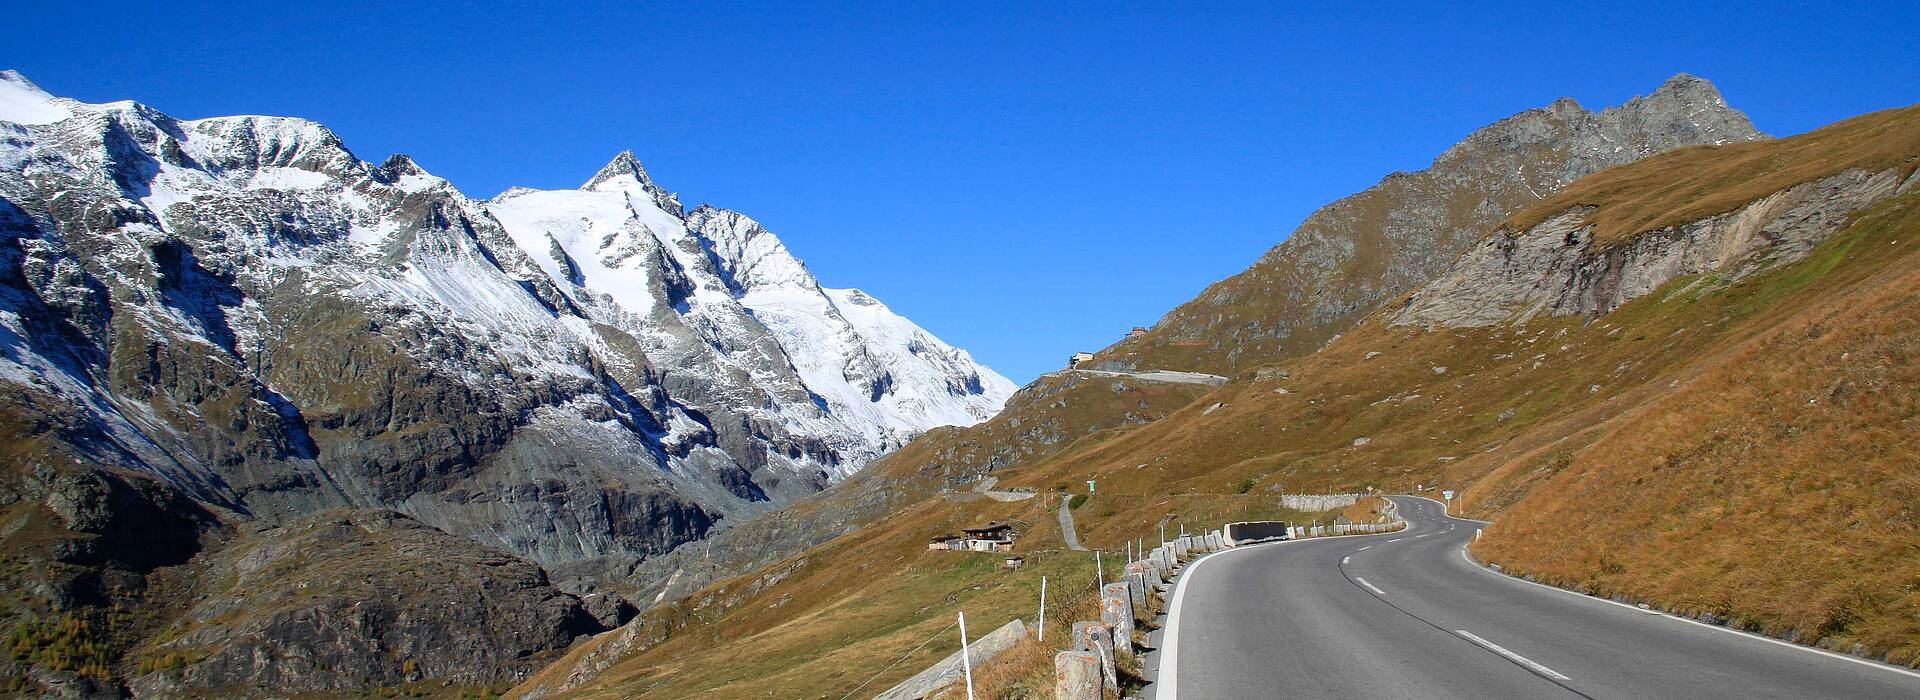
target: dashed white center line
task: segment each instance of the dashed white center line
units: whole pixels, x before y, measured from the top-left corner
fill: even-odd
[[[1415,536],[1415,538],[1423,538],[1427,536],[1432,533],[1426,533],[1428,534],[1423,534]]]
[[[1367,581],[1363,578],[1355,577],[1355,581],[1376,594],[1382,596],[1386,596],[1385,592]]]
[[[1401,541],[1401,540],[1405,538],[1396,538],[1388,540],[1388,543],[1392,543]]]
[[[1355,551],[1364,551],[1368,549],[1370,549],[1371,545],[1367,545],[1369,546],[1365,546],[1361,547],[1357,550]]]
[[[1351,556],[1343,557],[1342,564],[1346,564],[1350,563]]]
[[[1502,647],[1465,630],[1455,630],[1455,633],[1471,642],[1510,660],[1546,678],[1562,681],[1572,680],[1568,677],[1552,669]]]

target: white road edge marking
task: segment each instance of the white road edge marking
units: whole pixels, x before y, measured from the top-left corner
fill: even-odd
[[[1461,557],[1473,568],[1502,579],[1532,586],[1581,599],[1619,607],[1639,613],[1648,614],[1713,630],[1808,653],[1817,654],[1839,660],[1919,678],[1920,672],[1901,668],[1871,660],[1754,634],[1692,619],[1653,609],[1643,609],[1633,605],[1568,590],[1491,571],[1469,557],[1464,546],[1460,550]]]
[[[1456,634],[1484,648],[1508,659],[1544,677],[1561,681],[1571,681],[1569,677],[1541,664],[1502,647],[1465,630],[1455,630]]]
[[[1385,592],[1364,579],[1360,577],[1354,577],[1354,580],[1374,593],[1383,597],[1387,595]]]
[[[1360,537],[1379,536],[1374,533],[1332,536],[1299,540],[1283,540],[1230,548],[1210,553],[1188,564],[1182,571],[1174,588],[1167,608],[1168,622],[1162,633],[1162,648],[1157,659],[1158,671],[1153,684],[1156,698],[1160,700],[1177,700],[1178,636],[1183,601],[1187,586],[1201,564],[1219,555],[1291,543],[1347,537]],[[1405,532],[1417,529],[1419,525],[1407,520]]]
[[[1584,594],[1492,571],[1470,557],[1467,551],[1467,545],[1463,544],[1459,551],[1461,557],[1471,568],[1504,580],[1528,585],[1589,601],[1615,606],[1636,612],[1656,616],[1799,651],[1815,654],[1920,679],[1920,672],[1902,668],[1864,658],[1839,653],[1733,629],[1724,626],[1710,624],[1658,610],[1646,609],[1612,600]],[[1409,496],[1426,500],[1434,500],[1416,496]]]

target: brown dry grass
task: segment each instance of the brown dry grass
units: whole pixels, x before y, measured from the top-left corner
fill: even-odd
[[[1851,258],[1892,257],[1883,274],[1836,290],[1754,343],[1569,457],[1559,474],[1540,483],[1488,532],[1475,552],[1523,572],[1593,591],[1654,601],[1688,613],[1737,619],[1740,626],[1842,649],[1859,645],[1903,664],[1920,660],[1920,521],[1912,505],[1920,500],[1920,335],[1920,271],[1910,264],[1920,231],[1920,204],[1909,194],[1905,203],[1863,217]]]
[[[1857,167],[1874,172],[1898,167],[1903,175],[1913,171],[1920,157],[1920,104],[1862,115],[1801,135],[1778,140],[1685,148],[1600,171],[1514,214],[1502,228],[1520,233],[1559,213],[1578,206],[1597,207],[1585,219],[1594,226],[1595,243],[1606,246],[1629,240],[1639,233],[1677,225],[1731,211],[1775,192]]]

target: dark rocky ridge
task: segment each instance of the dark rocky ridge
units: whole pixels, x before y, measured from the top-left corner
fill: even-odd
[[[240,535],[215,555],[194,563],[198,581],[192,606],[145,652],[148,657],[193,659],[176,670],[165,663],[129,682],[138,696],[162,696],[187,688],[242,694],[264,690],[290,692],[401,685],[431,678],[478,685],[527,671],[580,635],[606,630],[578,598],[555,591],[540,567],[503,552],[454,537],[391,511],[344,510],[326,512]]]

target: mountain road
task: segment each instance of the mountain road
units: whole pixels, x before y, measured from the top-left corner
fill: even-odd
[[[1394,497],[1410,527],[1398,533],[1276,542],[1226,550],[1189,564],[1176,584],[1157,659],[1148,662],[1160,672],[1150,691],[1157,700],[1255,698],[1920,698],[1920,673],[1855,657],[1822,651],[1508,577],[1470,561],[1464,547],[1484,523],[1450,517],[1436,500]]]

